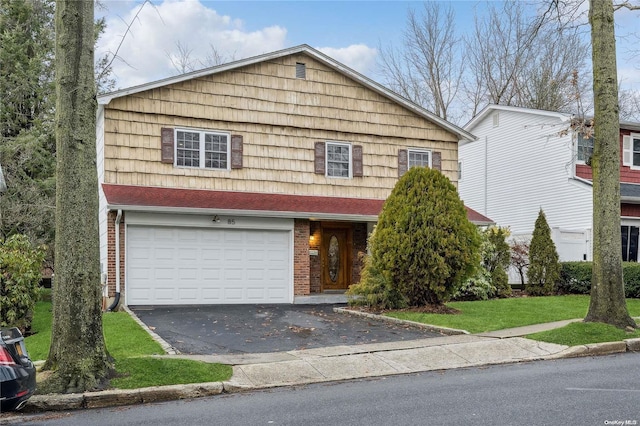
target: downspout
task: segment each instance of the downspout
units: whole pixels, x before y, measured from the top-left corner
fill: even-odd
[[[107,310],[109,312],[113,311],[118,305],[120,300],[120,226],[122,214],[122,210],[119,208],[115,221],[115,266],[116,291],[114,300]]]

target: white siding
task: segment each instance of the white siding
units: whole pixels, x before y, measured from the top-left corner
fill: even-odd
[[[531,234],[540,208],[544,211],[550,227],[584,233],[590,235],[592,224],[591,187],[573,178],[573,151],[571,134],[561,136],[560,132],[568,129],[568,122],[559,114],[507,108],[492,111],[466,129],[475,135],[479,140],[460,145],[460,158],[464,163],[463,179],[459,184],[459,192],[466,205],[489,217],[500,226],[508,226],[513,234]],[[565,252],[563,260],[582,260],[582,253],[575,253],[575,257]],[[494,126],[493,116],[499,112],[498,126]]]

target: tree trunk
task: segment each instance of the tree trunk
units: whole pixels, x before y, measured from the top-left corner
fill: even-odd
[[[95,123],[97,106],[95,92],[93,55],[94,43],[94,1],[59,0],[56,5],[56,118],[55,122],[57,154],[55,281],[54,285],[52,341],[46,367],[55,370],[49,382],[50,390],[63,393],[80,392],[99,387],[107,375],[109,368],[102,327],[98,216],[98,182],[96,166],[96,144]]]
[[[593,267],[590,307],[585,321],[600,322],[611,324],[621,328],[628,326],[635,327],[635,323],[628,313],[624,293],[621,251],[620,214],[620,146],[615,35],[614,28],[613,5],[611,1],[590,0],[590,12],[593,70],[593,83],[595,107],[594,116],[594,150],[592,158],[593,180]]]

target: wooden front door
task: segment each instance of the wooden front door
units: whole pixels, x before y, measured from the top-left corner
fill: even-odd
[[[350,284],[350,279],[351,273],[350,268],[349,245],[349,228],[323,228],[322,235],[321,261],[322,263],[322,290],[346,290]]]

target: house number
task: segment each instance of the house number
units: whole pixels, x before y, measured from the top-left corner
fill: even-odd
[[[235,219],[228,219],[227,221],[228,225],[235,225]]]

